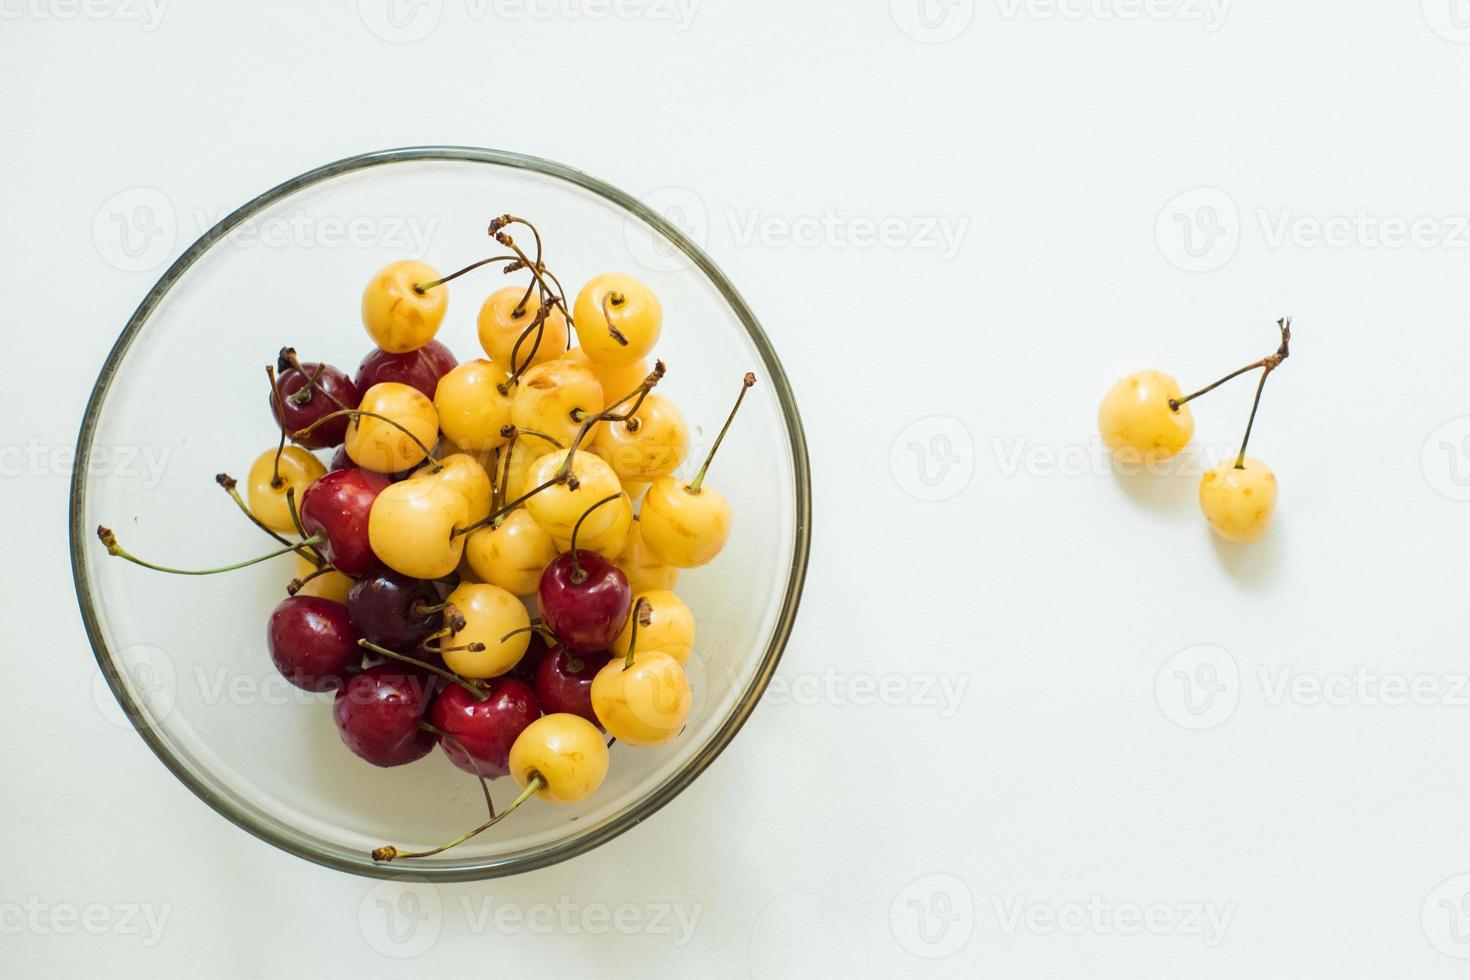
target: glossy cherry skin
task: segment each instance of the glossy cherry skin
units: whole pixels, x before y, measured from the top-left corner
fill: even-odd
[[[437,737],[421,727],[429,708],[432,695],[428,676],[395,663],[385,663],[368,668],[354,675],[337,693],[333,708],[334,720],[343,742],[355,754],[376,766],[391,767],[415,761],[432,750]]]
[[[443,625],[442,611],[418,612],[418,608],[438,605],[443,599],[436,583],[408,577],[381,565],[360,576],[349,592],[346,607],[352,624],[360,636],[376,644],[397,652],[408,652],[418,646],[423,640]]]
[[[345,683],[350,673],[362,660],[362,648],[357,645],[358,635],[351,625],[344,605],[322,597],[298,595],[289,597],[278,604],[269,617],[267,633],[268,648],[273,661],[284,677],[299,688],[314,692],[336,691]]]
[[[559,648],[549,652],[541,661],[536,677],[535,690],[543,708],[548,713],[566,713],[580,716],[601,728],[592,706],[591,689],[594,678],[610,659],[609,653],[574,653]]]
[[[626,623],[632,603],[632,591],[625,574],[611,562],[597,553],[578,549],[575,553],[582,575],[579,581],[570,551],[559,556],[544,569],[537,591],[537,604],[543,623],[567,647],[576,652],[593,653],[607,649]]]
[[[369,571],[377,562],[369,544],[368,525],[373,502],[381,491],[391,483],[387,476],[356,468],[331,471],[314,482],[301,497],[299,508],[302,525],[309,535],[325,534],[326,539],[319,547],[328,561],[345,574],[355,576]]]
[[[277,382],[284,405],[284,414],[273,393],[269,395],[271,411],[277,423],[289,436],[339,408],[334,398],[348,408],[358,408],[361,392],[348,376],[331,365],[312,363],[300,364],[304,372],[288,367],[279,374]],[[343,444],[350,418],[343,416],[326,423],[296,441],[304,447],[314,449],[333,447]],[[315,376],[317,384],[332,397],[327,397],[309,383],[308,376]],[[301,394],[299,403],[292,397],[304,389],[311,389]]]
[[[458,363],[452,352],[435,339],[423,347],[406,353],[392,353],[376,348],[363,358],[354,377],[354,383],[359,391],[365,392],[374,385],[383,382],[396,382],[412,386],[429,398],[434,399],[439,379],[455,367]]]
[[[507,775],[510,747],[524,729],[540,716],[539,702],[531,686],[508,676],[503,676],[488,682],[485,700],[478,700],[458,684],[447,684],[435,699],[430,712],[430,723],[452,738],[440,738],[440,744],[448,758],[459,768],[472,774],[477,771],[487,779]]]

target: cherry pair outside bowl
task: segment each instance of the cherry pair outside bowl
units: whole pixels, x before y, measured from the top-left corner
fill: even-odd
[[[84,415],[71,491],[71,554],[79,607],[101,671],[128,720],[167,767],[215,811],[261,839],[321,865],[364,875],[454,880],[494,877],[545,866],[593,848],[653,814],[709,766],[749,716],[776,667],[797,611],[809,549],[810,489],[805,441],[792,392],[770,343],[734,287],[695,244],[665,219],[622,191],[560,164],[506,152],[461,147],[422,147],[369,153],[320,167],[262,194],[201,234],[149,291],[107,358]],[[98,525],[113,527],[130,552],[176,567],[209,567],[268,551],[273,543],[241,515],[213,480],[220,471],[242,478],[257,455],[275,444],[265,369],[285,344],[351,373],[371,345],[358,316],[361,292],[372,272],[393,260],[419,257],[446,272],[500,251],[485,233],[491,218],[506,211],[530,218],[544,237],[547,263],[573,297],[583,281],[605,271],[625,271],[647,282],[662,300],[666,319],[656,353],[669,367],[659,390],[679,404],[691,427],[690,476],[719,430],[746,370],[758,377],[707,478],[728,497],[735,517],[730,543],[709,567],[681,572],[676,588],[697,617],[696,648],[688,666],[695,702],[685,731],[663,747],[614,746],[608,779],[592,797],[570,807],[534,800],[480,837],[429,859],[375,864],[369,853],[383,843],[414,851],[447,842],[485,819],[480,789],[438,751],[410,766],[380,770],[355,757],[339,742],[329,696],[297,691],[275,672],[265,646],[266,618],[297,570],[289,555],[225,575],[196,578],[157,573],[108,556],[94,534]],[[485,296],[508,280],[484,268],[450,284],[448,313],[438,336],[462,361],[480,356],[474,319]],[[507,804],[520,788],[505,778],[492,784],[498,806]]]

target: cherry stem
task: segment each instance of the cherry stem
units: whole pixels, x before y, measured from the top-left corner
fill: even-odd
[[[333,566],[324,564],[306,576],[292,579],[287,586],[288,595],[295,596],[309,582],[321,576],[336,570]]]
[[[754,373],[748,372],[744,376],[741,390],[731,411],[698,472],[692,482],[686,487],[686,491],[692,494],[697,494],[701,491],[702,482],[713,459],[731,425],[747,391],[755,384],[756,380]]]
[[[1281,332],[1282,340],[1277,352],[1265,360],[1264,368],[1258,385],[1248,423],[1235,464],[1235,469],[1244,469],[1245,455],[1266,381],[1274,370],[1289,356],[1289,344],[1291,333],[1291,318],[1287,316],[1278,320],[1278,326]]]
[[[660,360],[655,362],[654,370],[633,390],[598,412],[585,418],[570,446],[558,476],[564,481],[571,477],[574,458],[580,446],[593,427],[600,422],[626,421],[638,411],[650,391],[659,383],[666,372],[666,365]],[[632,407],[620,414],[615,410],[630,401],[634,402]]]
[[[577,540],[581,526],[590,514],[598,508],[622,497],[624,493],[620,491],[603,498],[588,507],[579,517],[574,525],[569,544],[569,551],[572,565],[571,580],[573,584],[579,585],[584,583],[588,577],[585,571],[581,568],[578,557]]]
[[[604,295],[601,304],[601,310],[609,334],[615,342],[622,346],[626,347],[629,342],[625,335],[612,323],[611,307],[620,307],[626,302],[626,298],[621,292],[614,290]]]
[[[546,273],[539,259],[534,264],[516,244],[511,236],[500,229],[506,224],[496,225],[500,219],[491,222],[490,232],[496,241],[516,254],[523,267],[530,271],[536,280],[549,295],[549,301],[560,307],[569,326],[574,329],[575,325],[571,313],[566,303],[558,281],[558,291],[553,291],[544,279]],[[540,236],[529,222],[510,216],[501,216],[512,220],[508,223],[519,223],[531,228],[538,243],[538,256]]]
[[[279,472],[279,465],[286,443],[285,411],[284,404],[280,391],[277,377],[273,366],[267,365],[266,370],[273,397],[280,415],[280,433],[277,449],[273,460],[271,486],[278,489],[283,482]]]
[[[421,730],[426,731],[445,741],[449,742],[459,750],[470,764],[480,784],[489,813],[489,817],[493,819],[496,815],[493,801],[490,794],[488,781],[473,756],[458,738],[427,722],[421,721],[419,726]]]
[[[426,283],[414,283],[411,287],[416,294],[422,295],[428,290],[446,284],[468,273],[484,266],[495,263],[518,261],[518,257],[502,255],[487,258],[477,261],[443,277]]]
[[[510,430],[509,437],[517,435],[526,435],[539,438],[549,443],[559,450],[566,448],[558,439],[541,431],[522,427],[508,425],[502,428],[502,434],[507,435],[506,430]]]
[[[290,516],[297,532],[303,539],[308,536],[300,517],[295,501],[295,486],[287,487],[285,498]],[[325,556],[316,548],[312,548],[307,554],[308,558],[318,565],[326,564]]]
[[[500,388],[502,394],[508,393],[509,389],[518,382],[522,374],[534,361],[544,337],[545,323],[555,305],[550,301],[543,301],[538,307],[536,315],[532,321],[518,337],[511,351],[511,372]],[[533,330],[537,333],[530,352],[524,361],[520,360],[519,355],[522,345]],[[518,314],[513,311],[513,316],[524,315],[523,311]],[[526,295],[536,284],[534,280]]]
[[[422,600],[417,600],[409,607],[409,614],[417,618],[431,615],[449,608],[452,604],[446,601],[435,604],[427,604]]]
[[[560,646],[560,643],[555,634],[541,624],[534,624],[516,629],[509,632],[499,639],[502,644],[512,636],[522,633],[529,632],[535,632],[540,634],[550,643],[556,646]]]
[[[308,435],[317,428],[328,421],[345,416],[351,416],[355,423],[364,416],[388,423],[408,437],[424,453],[426,458],[435,464],[434,471],[437,471],[439,462],[429,447],[420,439],[400,423],[379,413],[358,409],[342,409],[331,412],[317,419],[305,427],[292,433],[293,440],[298,440]]]
[[[532,497],[554,485],[567,482],[565,476],[558,474],[512,501],[504,505],[481,520],[461,528],[454,529],[451,533],[451,539],[470,532],[480,527],[492,524],[499,518],[513,510]]]
[[[358,645],[373,652],[397,661],[424,669],[460,686],[479,701],[484,701],[489,697],[484,691],[452,672],[415,658],[393,651],[364,639],[358,639]]]
[[[426,851],[401,853],[395,846],[388,845],[375,849],[372,853],[373,861],[386,862],[399,858],[419,858],[432,856],[452,848],[473,838],[491,827],[511,814],[532,796],[547,785],[546,780],[538,773],[533,773],[525,788],[517,798],[500,814],[491,818],[475,829],[443,845]]]
[[[237,481],[226,473],[220,473],[215,476],[216,483],[226,491],[244,515],[254,524],[273,538],[282,545],[291,545],[290,541],[262,522],[249,508],[237,490]]]
[[[325,535],[316,535],[276,551],[244,561],[216,568],[203,570],[187,570],[158,565],[140,559],[128,552],[117,542],[115,534],[111,529],[99,525],[96,534],[111,556],[120,557],[135,564],[157,571],[172,574],[195,576],[211,575],[235,570],[256,564],[310,547],[325,540]]]
[[[319,392],[340,409],[347,409],[347,405],[333,395],[320,383],[319,379],[324,371],[325,365],[317,364],[313,372],[308,373],[299,362],[295,349],[290,347],[283,347],[278,354],[279,361],[283,362],[307,379],[307,397],[300,400],[299,404],[309,401],[309,396],[311,389]]]
[[[633,666],[636,649],[637,633],[640,625],[645,626],[651,625],[651,604],[647,598],[639,597],[634,609],[631,622],[628,652],[625,659],[623,670],[627,670]]]
[[[1168,402],[1171,409],[1176,412],[1185,404],[1212,391],[1222,385],[1242,375],[1259,368],[1265,368],[1268,374],[1289,356],[1289,349],[1291,317],[1283,317],[1276,322],[1281,332],[1281,342],[1277,350],[1268,356],[1248,364],[1199,390],[1185,397],[1177,399],[1170,398]]]

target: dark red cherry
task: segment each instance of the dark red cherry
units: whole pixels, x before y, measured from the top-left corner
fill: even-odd
[[[435,582],[411,578],[379,564],[360,576],[349,591],[346,606],[352,624],[360,636],[380,646],[402,653],[412,650],[432,633],[441,628],[443,621],[442,611],[433,608],[442,603],[442,593]]]
[[[344,373],[332,366],[312,362],[301,364],[301,372],[284,364],[277,382],[284,408],[283,414],[273,393],[270,397],[270,408],[277,423],[289,436],[341,407],[357,409],[360,401],[360,391]],[[343,443],[350,419],[344,416],[325,423],[297,441],[304,447],[315,449],[332,447]],[[308,380],[309,375],[314,376],[318,386],[328,394],[311,385]]]
[[[529,634],[529,641],[527,649],[520,659],[506,674],[534,687],[537,671],[547,652],[547,643],[540,631],[534,631]]]
[[[421,726],[428,711],[432,694],[428,676],[396,663],[385,663],[368,668],[352,676],[337,693],[333,708],[334,720],[343,742],[355,754],[374,765],[388,767],[401,765],[417,760],[432,750],[436,737]]]
[[[431,724],[452,738],[440,738],[440,745],[453,763],[466,772],[474,773],[476,764],[485,778],[496,778],[507,774],[509,752],[514,741],[526,727],[540,715],[538,700],[531,687],[511,677],[503,676],[488,682],[485,700],[478,700],[460,684],[447,684],[436,697],[430,712]]]
[[[365,392],[375,384],[387,382],[402,383],[416,388],[430,399],[434,398],[439,379],[458,365],[455,357],[446,346],[434,339],[423,347],[407,353],[392,353],[376,348],[362,359],[353,381],[360,392]]]
[[[543,709],[548,713],[568,713],[578,715],[601,728],[601,724],[592,708],[591,689],[593,679],[612,657],[607,652],[591,653],[575,653],[559,648],[547,653],[541,661],[537,673],[534,687]]]
[[[579,550],[558,555],[544,570],[537,590],[537,605],[544,625],[567,647],[574,651],[591,653],[607,649],[626,623],[632,603],[632,592],[624,573],[605,558],[594,552]]]
[[[361,662],[363,650],[357,643],[358,635],[350,623],[346,608],[339,603],[321,597],[296,595],[287,598],[277,605],[269,617],[267,634],[268,648],[273,662],[287,680],[304,690],[321,692],[337,690],[346,682],[349,672]]]
[[[366,470],[354,468],[329,472],[312,483],[300,499],[300,514],[303,526],[309,535],[324,534],[327,538],[319,547],[325,558],[346,575],[361,575],[378,563],[369,544],[368,523],[373,500],[391,482],[386,476]]]

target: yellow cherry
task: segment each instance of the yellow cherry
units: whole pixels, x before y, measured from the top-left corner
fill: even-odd
[[[587,283],[577,297],[573,311],[580,346],[590,360],[612,366],[629,365],[647,356],[653,349],[660,335],[662,320],[661,304],[654,293],[645,285],[633,277],[621,274],[603,274]]]
[[[606,509],[613,511],[614,519],[602,532],[589,533],[588,528],[594,518],[590,517],[584,524],[576,542],[578,550],[595,552],[612,561],[622,552],[630,535],[634,518],[632,503],[625,492],[592,515]],[[571,549],[571,538],[556,538],[555,546],[561,553]]]
[[[559,359],[538,365],[525,372],[516,386],[511,401],[511,421],[515,426],[540,432],[567,446],[573,441],[584,419],[601,411],[604,406],[604,393],[594,374],[587,368]]]
[[[631,667],[621,658],[613,658],[594,677],[590,690],[592,709],[608,734],[623,742],[635,746],[653,746],[669,741],[683,727],[692,706],[692,694],[686,674],[678,660],[663,651],[647,650],[633,654]]]
[[[514,594],[493,584],[477,583],[460,583],[445,600],[465,619],[466,627],[455,633],[443,656],[446,667],[465,678],[482,679],[500,676],[515,666],[523,656],[529,644],[529,632],[510,633],[530,626],[530,618],[525,605]],[[453,649],[479,643],[485,645],[483,650]]]
[[[515,440],[508,455],[500,463],[500,474],[504,485],[503,496],[506,502],[517,500],[535,486],[529,479],[532,467],[539,458],[557,450],[554,445],[540,438],[522,433]]]
[[[348,457],[360,467],[382,473],[395,473],[410,469],[426,459],[426,450],[432,448],[438,437],[438,414],[433,402],[414,387],[396,382],[384,382],[372,386],[362,396],[358,411],[366,413],[353,418],[347,429],[345,448]]]
[[[493,525],[482,527],[470,533],[465,548],[465,556],[470,566],[481,580],[523,597],[535,594],[545,567],[558,556],[557,544],[536,522],[522,506],[510,512]]]
[[[692,611],[673,591],[656,590],[636,595],[634,602],[634,614],[614,641],[611,648],[618,658],[626,658],[630,643],[636,643],[636,652],[658,650],[667,653],[681,664],[686,663],[692,651],[695,635],[695,623]],[[637,621],[636,639],[633,630],[635,617]]]
[[[353,579],[334,569],[315,575],[318,569],[316,565],[298,552],[296,566],[296,578],[305,582],[295,594],[300,595],[321,597],[344,604],[347,600],[347,595],[354,583]]]
[[[614,564],[623,571],[634,594],[672,589],[677,579],[677,569],[663,562],[648,547],[641,534],[641,521],[635,517],[623,550],[614,560]]]
[[[650,485],[650,481],[639,481],[621,480],[624,491],[632,501],[636,503],[641,500]]]
[[[1278,495],[1277,481],[1269,467],[1255,459],[1246,457],[1243,468],[1236,468],[1234,459],[1204,472],[1199,487],[1199,500],[1201,508],[1212,529],[1224,539],[1238,543],[1251,543],[1263,537],[1270,525]]]
[[[646,359],[641,358],[625,365],[612,365],[592,361],[581,347],[575,347],[564,354],[563,359],[590,369],[597,378],[602,387],[605,401],[609,403],[633,391],[645,380],[650,372]]]
[[[486,299],[479,313],[477,324],[480,344],[490,359],[508,371],[517,368],[523,371],[528,367],[560,358],[566,351],[569,335],[565,317],[559,308],[553,307],[541,325],[521,339],[535,319],[538,309],[538,300],[534,292],[523,307],[519,305],[526,292],[523,287],[511,286],[496,291]]]
[[[1098,411],[1098,426],[1103,440],[1115,454],[1125,455],[1133,462],[1156,461],[1173,455],[1187,445],[1195,431],[1192,411],[1186,403],[1175,409],[1170,402],[1182,398],[1183,394],[1176,380],[1164,372],[1149,370],[1135,373],[1120,380],[1105,394]]]
[[[569,540],[580,517],[594,504],[606,497],[621,493],[621,486],[616,475],[604,461],[591,453],[578,450],[572,457],[571,478],[565,483],[551,485],[529,497],[524,505],[535,521],[554,539]],[[558,475],[567,458],[568,450],[558,450],[541,457],[533,463],[527,475],[528,490],[541,486]],[[610,505],[591,511],[579,534],[591,538],[605,533],[617,521],[617,509]]]
[[[468,523],[477,523],[490,515],[491,509],[492,484],[489,475],[482,464],[472,455],[461,452],[442,457],[435,467],[420,472],[415,478],[433,479],[453,489],[465,499],[468,509]]]
[[[370,280],[362,299],[362,319],[368,333],[378,347],[392,353],[403,353],[419,349],[433,339],[444,317],[447,304],[447,289],[443,284],[416,290],[440,278],[433,267],[419,261],[397,261],[383,268]]]
[[[307,487],[326,472],[325,466],[310,452],[297,446],[287,446],[282,450],[277,471],[275,448],[265,451],[252,463],[247,480],[247,491],[250,510],[263,524],[279,532],[292,532],[296,530],[286,498],[287,489],[294,489],[294,499],[299,512],[300,502]],[[272,485],[278,471],[280,480],[279,485]]]
[[[682,414],[671,401],[656,394],[649,393],[637,410],[627,421],[609,421],[598,426],[592,448],[606,460],[621,480],[650,482],[655,477],[672,474],[687,456],[690,443],[689,432]]]
[[[487,360],[479,359],[461,363],[439,380],[434,399],[439,425],[444,435],[464,449],[478,452],[496,448],[508,441],[501,431],[511,420],[511,398],[498,387],[508,379],[499,366]]]
[[[539,775],[542,785],[535,795],[550,802],[573,803],[588,797],[600,787],[608,771],[610,755],[602,734],[592,723],[579,716],[566,713],[553,713],[539,718],[522,730],[513,743],[509,755],[509,772],[518,784],[525,788]]]
[[[653,481],[644,497],[639,516],[641,534],[649,550],[662,561],[677,568],[691,568],[705,565],[719,553],[729,536],[732,518],[731,509],[726,499],[719,491],[707,486],[694,487],[691,483],[666,476]]]
[[[451,484],[425,474],[390,484],[377,495],[369,513],[368,531],[370,548],[380,561],[402,574],[418,579],[435,579],[449,575],[458,566],[463,550],[464,536],[453,533],[469,524],[469,505],[464,495]]]

